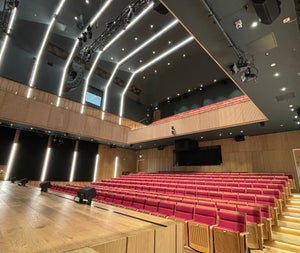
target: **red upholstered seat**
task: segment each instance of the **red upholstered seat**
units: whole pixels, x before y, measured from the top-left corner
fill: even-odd
[[[212,207],[203,206],[199,206],[199,205],[195,207],[194,220],[195,222],[205,224],[210,226],[216,224],[217,214],[217,209]]]
[[[145,203],[145,199],[144,198],[136,197],[132,199],[134,200],[133,201],[131,206],[136,209],[139,210],[143,210],[144,208]]]
[[[122,205],[126,207],[131,207],[132,206],[133,198],[132,196],[124,196],[123,200]]]
[[[261,220],[262,216],[261,209],[257,207],[245,206],[237,206],[237,211],[246,213],[247,214],[246,218],[248,222],[253,222],[259,224],[263,221]]]
[[[222,210],[218,211],[219,222],[218,227],[225,230],[229,230],[230,231],[239,233],[247,231],[246,230],[246,215],[241,213],[235,212],[225,211]]]
[[[238,196],[239,201],[251,202],[255,203],[256,201],[256,196],[253,194],[245,194],[239,193]]]
[[[223,199],[230,200],[237,200],[238,199],[238,195],[235,193],[224,192],[223,195]]]
[[[172,216],[174,215],[175,203],[166,201],[160,201],[158,205],[158,209],[157,213],[161,215],[168,216]]]
[[[216,207],[217,207],[219,211],[220,209],[229,210],[236,211],[236,205],[230,204],[220,203],[216,203]]]
[[[158,208],[159,201],[154,199],[147,199],[145,203],[144,210],[148,212],[153,213],[157,212]]]
[[[256,188],[247,188],[246,192],[249,194],[262,194],[262,189]]]
[[[194,213],[194,205],[182,204],[176,204],[175,208],[174,217],[177,218],[185,220],[189,220],[193,219]]]

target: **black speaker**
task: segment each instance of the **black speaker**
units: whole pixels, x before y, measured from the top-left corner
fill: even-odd
[[[159,13],[160,14],[165,15],[169,12],[168,11],[163,4],[159,3],[161,2],[157,0],[155,2],[154,0],[154,5],[153,9]]]
[[[14,182],[18,179],[15,177],[11,177],[10,179],[11,183],[16,183]]]
[[[50,181],[44,181],[40,183],[40,187],[42,192],[47,192],[49,187],[50,189],[52,186]]]
[[[300,106],[297,110],[297,113],[300,118]]]
[[[198,147],[198,142],[196,140],[186,139],[178,139],[180,140],[175,140],[175,150],[176,152],[187,151],[196,150]]]
[[[241,141],[245,141],[245,136],[243,135],[238,135],[240,136],[235,136],[235,141],[240,142]]]
[[[28,179],[26,178],[24,178],[20,180],[18,184],[18,185],[22,186],[26,186],[27,182],[28,184]]]
[[[261,23],[266,24],[270,24],[279,16],[281,12],[281,7],[280,9],[281,2],[278,0],[252,0],[254,8],[256,12],[258,17],[261,19]]]
[[[87,201],[87,204],[91,205],[92,198],[96,197],[96,189],[91,187],[84,187],[82,188],[77,191],[77,195],[79,199],[80,204],[81,203],[84,203],[84,199],[88,200]]]

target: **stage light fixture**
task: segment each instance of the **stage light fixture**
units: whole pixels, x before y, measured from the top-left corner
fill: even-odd
[[[10,179],[11,183],[16,183],[14,182],[18,179],[15,177],[11,177]]]
[[[237,63],[234,63],[234,64],[230,66],[230,70],[233,75],[237,74],[237,73],[245,71],[249,68],[250,64],[251,63],[242,57],[240,57]]]
[[[248,82],[254,80],[256,80],[257,76],[256,74],[251,71],[251,68],[247,68],[247,70],[243,73],[241,77],[241,80],[244,84],[244,82]]]
[[[20,180],[18,184],[20,186],[26,186],[26,185],[28,182],[28,178],[24,178]]]

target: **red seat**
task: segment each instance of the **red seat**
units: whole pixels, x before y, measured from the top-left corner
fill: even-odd
[[[177,218],[184,220],[189,220],[193,219],[194,213],[194,205],[183,204],[179,203],[181,204],[176,204],[175,208],[174,217]]]
[[[166,201],[163,201],[159,202],[157,214],[165,216],[172,216],[174,215],[175,203]]]
[[[144,208],[145,203],[145,199],[144,198],[136,197],[132,199],[134,200],[133,201],[131,206],[135,209],[138,210],[143,210]]]
[[[153,213],[157,212],[158,208],[159,201],[154,199],[147,199],[145,203],[144,210],[148,212]]]

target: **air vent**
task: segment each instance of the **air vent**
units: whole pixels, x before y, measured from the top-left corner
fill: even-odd
[[[288,101],[291,99],[295,98],[295,93],[293,92],[289,92],[291,93],[288,93],[274,97],[276,98],[277,102]]]

